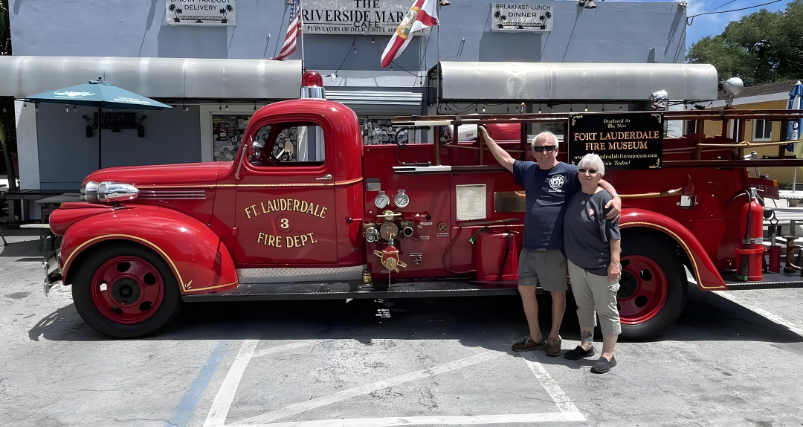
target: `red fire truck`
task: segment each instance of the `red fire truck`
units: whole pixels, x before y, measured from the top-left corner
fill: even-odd
[[[304,299],[390,298],[503,295],[516,293],[516,261],[522,239],[524,194],[512,175],[498,165],[481,141],[466,143],[457,140],[460,125],[484,124],[501,146],[522,159],[530,158],[526,128],[529,123],[568,123],[570,114],[530,114],[400,117],[396,124],[433,127],[437,143],[364,145],[356,113],[340,103],[319,99],[299,99],[270,104],[257,112],[249,123],[234,161],[208,163],[111,168],[95,171],[83,181],[84,202],[65,203],[49,217],[52,232],[62,237],[60,248],[45,260],[45,293],[58,281],[70,286],[77,311],[93,329],[113,337],[137,337],[162,329],[176,317],[183,302]],[[761,210],[750,209],[750,187],[772,192],[772,181],[748,178],[747,166],[800,165],[799,159],[743,160],[746,143],[696,133],[679,139],[664,139],[661,169],[617,171],[605,175],[624,199],[621,219],[623,273],[618,298],[624,336],[637,339],[653,337],[675,321],[686,304],[688,270],[702,291],[801,285],[800,278],[781,274],[759,281],[736,281],[736,250],[747,244],[760,244],[761,228],[746,235],[745,220],[761,223]],[[704,120],[722,120],[724,130],[729,120],[789,120],[803,118],[803,111],[760,111],[730,110],[664,112],[665,120],[696,120],[702,130]]]

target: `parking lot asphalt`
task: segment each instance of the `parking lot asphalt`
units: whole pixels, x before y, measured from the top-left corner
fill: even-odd
[[[74,308],[69,287],[56,286],[47,298],[42,291],[38,236],[12,231],[6,233],[10,244],[0,251],[0,426],[263,426],[522,425],[654,426],[659,425],[803,426],[803,391],[800,364],[803,359],[803,290],[741,291],[721,294],[699,292],[690,284],[688,303],[678,322],[661,337],[650,342],[620,342],[615,350],[619,365],[603,376],[589,373],[593,359],[576,361],[546,357],[543,352],[515,353],[508,349],[527,329],[517,297],[414,299],[383,301],[313,301],[186,304],[178,321],[158,335],[136,340],[112,340],[86,326]],[[577,320],[569,305],[562,328],[563,350],[573,349],[579,337]],[[549,296],[541,298],[542,328],[549,328]]]

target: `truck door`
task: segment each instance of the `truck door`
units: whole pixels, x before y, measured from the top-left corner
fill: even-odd
[[[256,124],[244,156],[240,165],[240,179],[237,184],[236,211],[237,240],[245,257],[241,261],[243,266],[292,265],[298,268],[308,264],[335,264],[337,260],[334,185],[335,179],[332,141],[326,139],[328,128],[312,121],[284,122],[273,122],[269,119]]]

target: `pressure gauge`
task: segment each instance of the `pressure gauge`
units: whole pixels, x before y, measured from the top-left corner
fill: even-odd
[[[386,195],[384,191],[379,191],[379,194],[376,196],[375,201],[375,206],[380,209],[384,209],[385,207],[389,205],[390,201],[389,197]]]
[[[408,206],[410,201],[409,196],[405,194],[405,190],[399,190],[399,193],[395,196],[394,200],[395,204],[398,208],[404,208]]]

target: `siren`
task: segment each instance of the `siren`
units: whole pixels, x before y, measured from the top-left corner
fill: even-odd
[[[300,98],[303,99],[326,99],[322,76],[316,71],[307,71],[302,76],[302,84]]]

